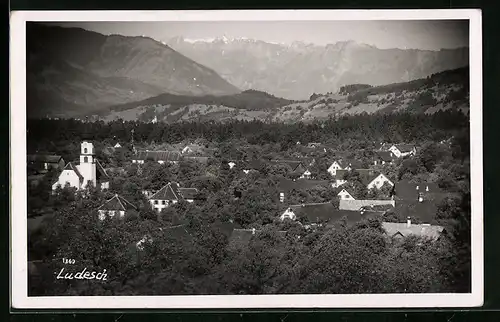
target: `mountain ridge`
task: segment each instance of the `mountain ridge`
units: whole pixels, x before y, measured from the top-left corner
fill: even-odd
[[[77,115],[106,106],[139,100],[168,92],[176,94],[199,95],[222,95],[238,93],[239,89],[223,79],[213,70],[186,57],[168,46],[148,37],[130,37],[119,35],[105,35],[79,28],[70,28],[33,23],[27,23],[27,52],[28,96],[33,96],[28,107],[29,115],[55,114],[50,110],[64,114],[66,109]]]

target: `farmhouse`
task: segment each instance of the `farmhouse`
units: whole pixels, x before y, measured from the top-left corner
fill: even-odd
[[[80,161],[78,165],[70,162],[65,166],[56,181],[52,186],[52,189],[55,190],[59,187],[64,188],[68,183],[70,187],[78,189],[85,189],[89,182],[95,187],[102,189],[109,189],[109,177],[99,161],[95,158],[94,147],[92,143],[88,141],[83,141],[81,144],[81,150]]]
[[[379,165],[392,164],[397,157],[396,157],[392,151],[375,151],[374,164],[375,165]]]
[[[146,162],[158,162],[159,164],[170,163],[174,164],[178,163],[181,159],[181,153],[174,151],[150,151],[140,151],[132,157],[132,163],[143,164]]]
[[[346,170],[351,171],[349,170],[357,169],[362,167],[362,163],[360,161],[354,160],[344,159],[346,160],[337,160],[333,162],[330,166],[327,171],[333,176],[335,177],[338,170]]]
[[[31,173],[38,173],[47,171],[51,169],[61,169],[65,167],[65,162],[63,158],[59,155],[34,154],[29,154],[31,155],[27,155],[28,171]]]
[[[163,187],[149,198],[150,203],[153,209],[159,212],[163,209],[182,200],[189,202],[193,202],[197,198],[198,190],[194,188],[180,188],[179,183],[171,182]]]
[[[135,206],[124,198],[115,193],[115,196],[108,200],[102,205],[98,208],[99,220],[103,220],[107,217],[112,218],[116,217],[120,218],[124,218],[127,213],[132,210],[138,210]]]
[[[393,153],[396,158],[401,158],[407,156],[412,156],[416,154],[416,149],[414,145],[408,144],[395,144],[391,145],[386,143],[381,146],[380,151],[389,151]]]
[[[396,183],[392,192],[395,199],[398,200],[417,201],[422,202],[426,200],[440,200],[444,198],[445,194],[439,187],[436,183],[428,182],[412,183],[406,180],[404,180]]]
[[[298,160],[272,160],[272,163],[285,165],[289,170],[291,174],[296,176],[299,177],[303,175],[304,175],[307,170],[307,169],[303,162]]]

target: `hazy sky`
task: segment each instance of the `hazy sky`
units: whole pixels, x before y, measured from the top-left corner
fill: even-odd
[[[288,43],[295,41],[300,41],[322,45],[339,41],[352,40],[361,43],[373,45],[379,48],[411,48],[437,50],[444,48],[455,48],[469,45],[469,25],[467,20],[443,21],[432,20],[402,21],[385,21],[269,21],[257,22],[253,21],[231,22],[86,22],[57,23],[66,26],[79,27],[105,34],[119,34],[129,36],[137,36],[144,35],[163,42],[171,37],[180,36],[191,39],[199,39],[214,38],[223,36],[236,38],[243,37],[271,42]]]

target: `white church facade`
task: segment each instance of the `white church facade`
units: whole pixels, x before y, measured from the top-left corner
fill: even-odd
[[[109,177],[100,163],[95,157],[95,152],[93,144],[89,141],[86,140],[81,143],[81,150],[79,160],[79,164],[75,164],[71,162],[67,163],[63,170],[60,174],[56,182],[52,185],[52,189],[55,190],[59,187],[64,188],[68,183],[70,187],[73,187],[79,190],[87,188],[88,184],[91,183],[94,187],[98,187],[101,189],[109,189]]]

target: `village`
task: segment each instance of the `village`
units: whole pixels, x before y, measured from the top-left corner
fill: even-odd
[[[396,181],[383,172],[383,167],[404,159],[413,158],[418,152],[417,146],[407,144],[390,144],[384,143],[374,153],[374,158],[368,168],[359,161],[345,158],[333,159],[327,170],[329,179],[318,180],[314,170],[315,159],[301,160],[225,160],[223,165],[232,172],[245,177],[252,172],[258,172],[265,166],[281,166],[287,169],[287,175],[279,180],[276,187],[278,192],[274,199],[284,211],[275,214],[280,221],[290,220],[303,223],[308,230],[318,226],[331,226],[343,219],[352,224],[362,220],[378,216],[382,218],[389,213],[396,213],[400,221],[382,222],[382,226],[390,240],[399,239],[412,235],[437,240],[443,232],[444,227],[432,224],[439,204],[447,194],[434,182],[411,182],[407,180]],[[65,162],[60,155],[28,155],[28,164],[33,173],[42,173],[51,169],[58,171],[58,175],[52,186],[53,191],[66,187],[70,187],[80,191],[85,190],[89,184],[109,193],[111,176],[96,156],[96,151],[92,140],[81,141],[80,158],[75,162]],[[212,157],[214,151],[195,144],[189,144],[176,150],[164,151],[139,150],[134,147],[132,157],[129,163],[137,168],[137,174],[141,175],[141,167],[148,163],[175,164],[189,160],[204,164]],[[152,210],[160,216],[165,209],[181,201],[191,203],[204,202],[197,188],[184,187],[182,182],[174,182],[164,177],[164,185],[156,191],[142,190],[141,192],[147,199]],[[124,219],[131,210],[138,210],[138,206],[111,190],[112,197],[95,210],[96,218],[102,221],[107,218]],[[315,187],[321,187],[330,191],[334,199],[311,203],[293,203],[289,196],[295,192]],[[255,235],[260,230],[234,226],[229,235],[231,240],[240,238],[242,234]],[[329,148],[317,143],[309,143],[303,146],[311,150],[321,150],[327,154]],[[369,194],[359,194],[350,180],[359,180]],[[245,198],[241,191],[233,189],[234,199]],[[124,149],[119,141],[109,147],[113,150]],[[147,236],[135,244],[140,249]]]

